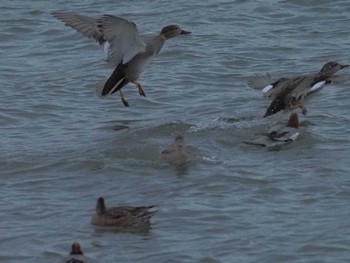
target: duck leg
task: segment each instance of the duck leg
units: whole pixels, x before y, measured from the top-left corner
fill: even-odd
[[[131,81],[131,83],[135,84],[137,87],[139,91],[139,94],[142,96],[146,97],[146,95],[143,87],[141,83],[137,81]]]
[[[129,107],[129,104],[125,98],[122,91],[120,89],[119,91],[120,97],[122,102],[125,107]]]

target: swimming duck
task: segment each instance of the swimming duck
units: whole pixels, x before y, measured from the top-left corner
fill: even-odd
[[[171,25],[165,26],[157,36],[148,42],[144,42],[141,38],[135,23],[122,18],[110,15],[104,15],[98,19],[69,12],[62,12],[58,11],[51,14],[68,26],[73,28],[85,36],[93,39],[98,43],[103,46],[107,43],[108,55],[108,62],[116,68],[107,80],[100,83],[97,89],[99,96],[104,97],[119,91],[122,102],[127,108],[129,104],[120,90],[130,82],[134,84],[138,89],[140,95],[146,96],[143,86],[138,80],[141,74],[154,57],[159,53],[166,40],[185,34],[190,34],[191,32],[183,30],[177,25]]]
[[[168,162],[172,164],[179,165],[184,164],[190,160],[190,154],[186,151],[186,147],[184,138],[182,135],[178,135],[175,139],[173,144],[168,148],[162,151],[160,156],[161,160],[167,161]]]
[[[105,205],[104,198],[100,196],[97,201],[96,208],[96,213],[92,217],[91,222],[93,225],[115,227],[119,229],[141,228],[150,226],[150,217],[158,211],[148,211],[155,206],[142,206],[138,207],[124,206],[120,206],[107,208]]]
[[[276,113],[284,109],[293,109],[299,107],[303,109],[302,113],[306,114],[307,110],[302,104],[305,97],[321,89],[326,84],[332,83],[339,77],[334,75],[339,70],[349,66],[350,65],[343,65],[336,62],[327,62],[318,73],[297,76],[292,78],[283,77],[273,82],[272,83],[268,76],[256,76],[249,79],[248,84],[252,87],[258,89],[262,89],[264,96],[273,100],[266,112],[264,117],[266,117]]]
[[[72,244],[72,249],[69,255],[65,258],[58,263],[93,263],[93,261],[85,256],[81,250],[80,244],[75,242],[75,243]]]
[[[283,145],[294,141],[299,137],[300,133],[299,125],[299,121],[297,113],[292,113],[289,118],[287,125],[279,125],[274,127],[269,130],[267,134],[264,134],[260,136],[249,141],[244,141],[244,143],[249,144],[262,146],[269,147],[274,147]]]

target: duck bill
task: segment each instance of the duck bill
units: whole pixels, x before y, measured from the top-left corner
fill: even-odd
[[[180,34],[191,34],[191,32],[189,31],[182,30]]]
[[[341,65],[341,69],[345,68],[350,66],[350,65]]]

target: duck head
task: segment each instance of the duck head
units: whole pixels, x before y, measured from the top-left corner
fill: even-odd
[[[333,61],[332,61],[325,64],[324,65],[320,71],[320,73],[326,74],[328,75],[332,75],[334,74],[339,70],[350,66],[348,65],[343,65]]]
[[[83,254],[81,250],[80,244],[76,242],[72,244],[72,249],[70,253],[70,255],[81,255]]]
[[[178,135],[175,139],[175,145],[177,149],[178,150],[182,150],[184,148],[185,144],[184,137],[182,135]]]
[[[164,37],[166,40],[172,38],[173,38],[179,35],[184,34],[191,34],[191,32],[183,30],[177,25],[169,25],[167,26],[166,26],[161,30],[160,35],[164,36]]]
[[[292,113],[289,118],[287,125],[287,127],[290,127],[298,129],[299,127],[299,122],[297,113]]]
[[[97,215],[101,216],[102,215],[106,212],[106,208],[105,206],[104,199],[103,197],[99,197],[97,201],[96,207],[96,211]]]

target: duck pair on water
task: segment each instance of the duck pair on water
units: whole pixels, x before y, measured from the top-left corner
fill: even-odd
[[[91,222],[93,225],[105,227],[112,227],[118,230],[125,230],[142,229],[150,227],[150,218],[158,211],[149,211],[155,206],[141,206],[137,207],[127,206],[119,206],[107,208],[103,197],[99,197],[97,201],[95,214],[92,217]],[[59,263],[92,263],[91,259],[87,258],[83,253],[79,244],[75,242],[72,246],[70,254]]]
[[[150,218],[158,211],[150,210],[156,206],[140,206],[136,207],[128,206],[119,206],[107,208],[103,197],[99,197],[97,201],[95,213],[91,219],[91,224],[103,227],[111,227],[118,230],[123,230],[146,229],[150,227]],[[171,146],[161,152],[161,159],[170,163],[178,165],[183,164],[189,160],[190,156],[185,147],[185,141],[183,135],[178,135]],[[85,256],[82,251],[79,243],[73,243],[70,254],[59,263],[93,263],[92,260]]]
[[[326,85],[337,81],[339,77],[334,74],[341,69],[348,67],[350,65],[343,65],[332,61],[325,64],[320,71],[314,74],[302,75],[289,78],[283,77],[274,81],[270,78],[266,76],[257,76],[251,77],[248,81],[248,85],[256,89],[261,89],[265,97],[273,99],[264,116],[267,117],[277,113],[283,110],[286,111],[301,108],[304,115],[308,112],[303,104],[304,99],[310,95],[318,91]],[[292,142],[300,135],[298,115],[296,113],[292,113],[288,121],[287,125],[273,127],[268,133],[257,137],[245,142],[245,143],[250,144],[264,146],[271,148]]]

